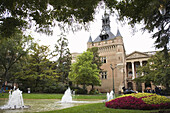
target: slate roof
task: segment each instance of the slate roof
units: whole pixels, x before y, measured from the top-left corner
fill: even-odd
[[[116,37],[121,36],[122,37],[120,33],[119,29],[117,29],[117,33]]]
[[[92,42],[92,39],[90,35],[88,42]]]
[[[114,38],[116,37],[112,32],[108,31],[107,33],[109,36],[110,37],[105,40],[115,39]],[[93,42],[99,42],[104,40],[101,40],[100,34]]]

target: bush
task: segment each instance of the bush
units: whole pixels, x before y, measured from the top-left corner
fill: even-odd
[[[99,94],[99,92],[95,89],[91,90],[90,90],[89,94],[96,95],[94,94]]]
[[[79,87],[71,87],[71,90],[75,91],[75,94],[87,94],[87,90],[85,88],[85,90]]]
[[[166,109],[170,108],[170,99],[169,99],[166,97],[154,94],[146,93],[139,93],[137,94],[132,94],[124,95],[115,99],[112,100],[108,102],[105,103],[106,107],[118,109],[140,109],[144,110],[159,109]]]

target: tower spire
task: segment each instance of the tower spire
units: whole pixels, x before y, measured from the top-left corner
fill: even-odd
[[[91,33],[88,41],[88,44],[90,42],[91,43],[92,42]]]
[[[118,26],[117,28],[117,32],[116,37],[121,36],[122,37],[120,33]]]
[[[102,16],[102,31],[107,31],[105,32],[110,31],[110,21],[109,14],[105,12],[107,11],[105,9],[104,16]]]

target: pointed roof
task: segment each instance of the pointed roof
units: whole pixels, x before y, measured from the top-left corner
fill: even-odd
[[[110,36],[105,40],[110,40],[115,38],[115,36],[112,32],[108,31],[107,34]],[[102,41],[100,35],[94,40],[94,42],[98,42]]]
[[[151,56],[147,54],[142,52],[136,51],[132,52],[131,54],[127,55],[126,56],[126,60],[131,59],[145,58],[149,58]]]
[[[92,42],[91,34],[88,41],[88,43],[91,42]]]
[[[118,28],[117,31],[116,37],[120,36],[121,37],[122,37]]]

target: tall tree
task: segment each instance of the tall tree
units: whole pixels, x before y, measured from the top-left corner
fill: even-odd
[[[70,80],[77,84],[82,85],[83,85],[83,89],[85,90],[86,86],[89,85],[100,85],[100,79],[98,75],[99,75],[99,70],[97,69],[97,65],[92,63],[93,61],[93,53],[89,51],[88,51],[78,56],[79,57],[75,60],[77,61],[71,65],[71,73],[70,71],[69,76]]]
[[[0,66],[2,69],[2,73],[3,73],[0,77],[3,78],[3,81],[9,80],[12,77],[9,74],[9,72],[15,64],[19,62],[21,59],[22,58],[27,55],[28,51],[31,47],[32,37],[29,36],[27,37],[22,34],[22,32],[18,31],[14,33],[14,35],[9,38],[3,38],[0,34],[0,51],[1,49],[0,54]]]
[[[92,47],[94,48],[89,48],[86,50],[92,52],[94,57],[93,58],[93,62],[92,63],[97,65],[97,67],[99,70],[103,70],[101,69],[102,63],[101,58],[100,58],[98,50],[98,47]]]
[[[55,62],[57,66],[56,72],[59,73],[59,81],[63,82],[64,83],[68,83],[68,74],[70,70],[71,60],[72,59],[71,56],[70,49],[69,51],[68,44],[68,40],[64,37],[67,37],[63,34],[61,34],[59,39],[58,39],[56,44],[55,45],[55,49],[52,53],[53,57],[58,60],[55,61]]]
[[[99,74],[100,73],[102,72],[101,65],[102,67],[102,62],[98,52],[98,47],[94,47],[92,48],[88,48],[87,51],[89,51],[93,53],[93,59],[92,63],[97,65],[98,70],[100,70]],[[91,86],[92,84],[92,91],[94,87],[93,83],[92,82]],[[99,75],[98,74],[98,76],[99,76]]]
[[[151,56],[151,57],[148,61],[148,62],[145,66],[139,67],[137,72],[140,74],[140,77],[136,78],[136,81],[145,82],[152,82],[156,85],[163,85],[169,92],[170,90],[169,84],[170,82],[170,61],[166,61],[164,55],[163,57],[163,53],[159,52],[158,51],[155,55]]]
[[[56,71],[55,73],[55,68],[53,64],[48,58],[50,54],[49,49],[47,46],[40,46],[36,43],[34,43],[32,50],[31,49],[26,63],[24,64],[23,65],[22,70],[20,72],[16,73],[18,79],[25,81],[25,80],[29,80],[29,84],[30,82],[31,84],[29,87],[35,91],[43,91],[43,90],[45,87],[46,82],[53,80],[57,81],[57,77],[58,78]]]

